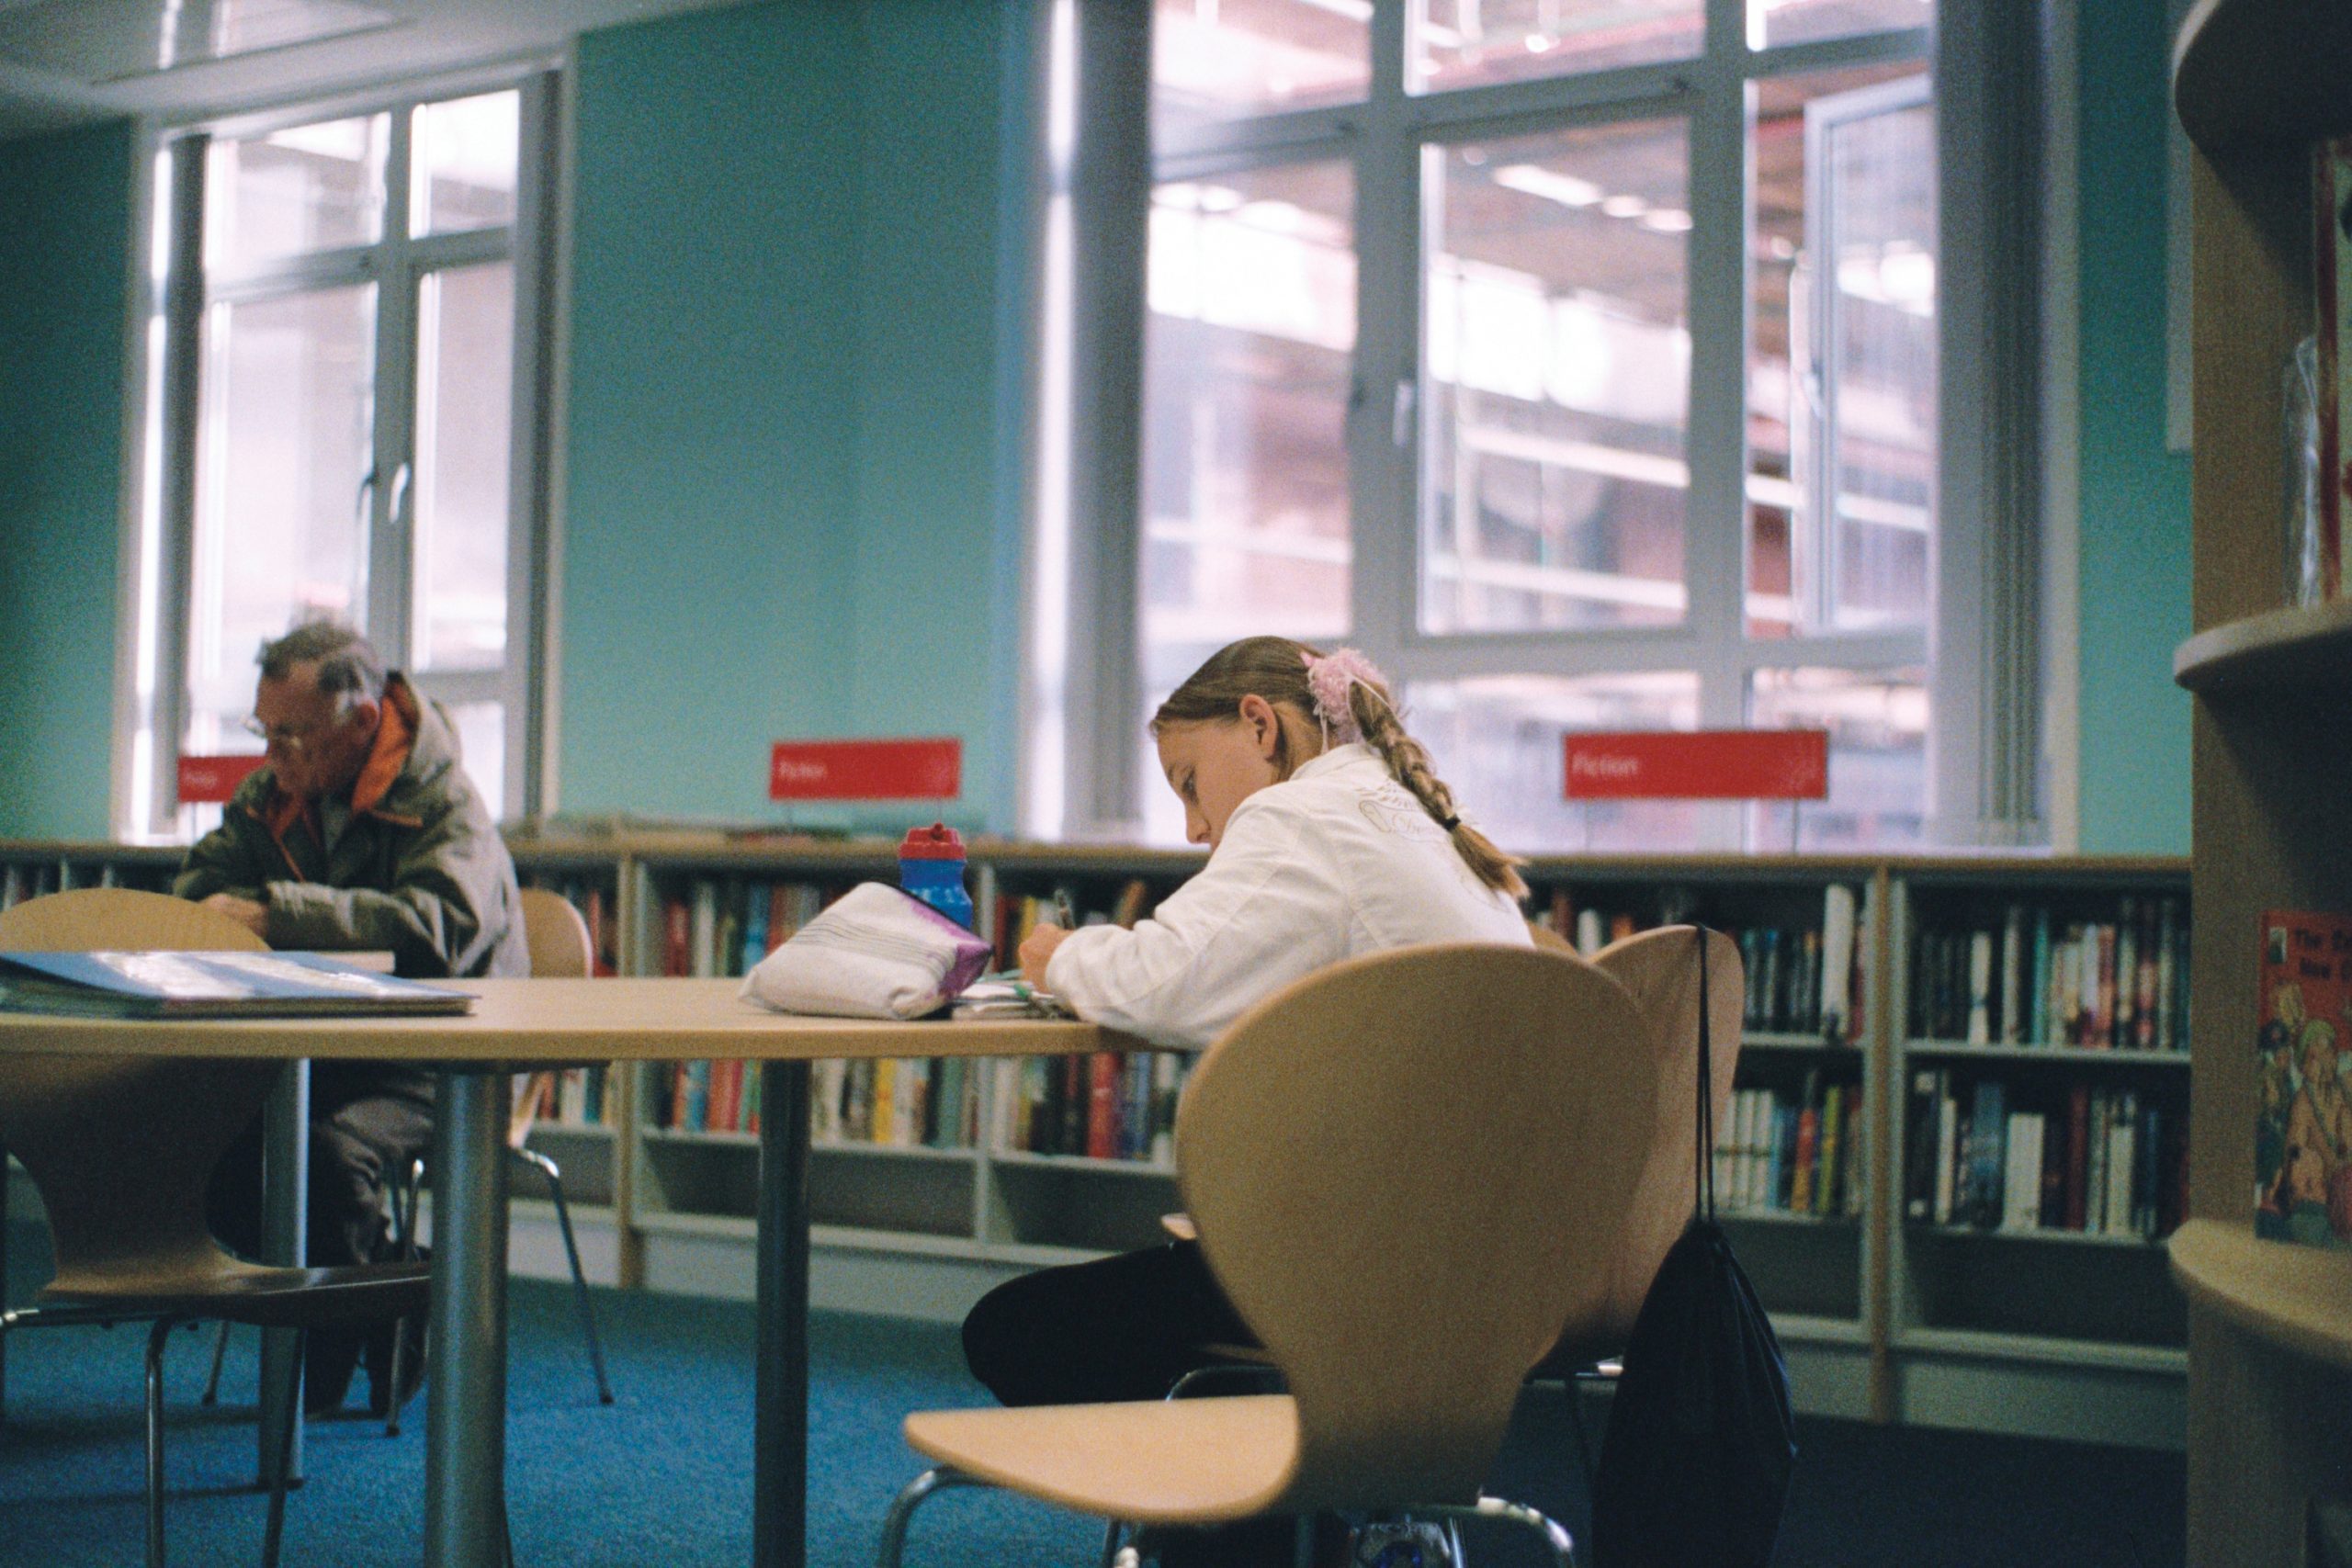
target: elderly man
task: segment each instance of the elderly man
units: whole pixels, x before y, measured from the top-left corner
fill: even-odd
[[[252,729],[266,740],[267,759],[227,805],[221,825],[193,846],[174,891],[229,915],[283,950],[389,950],[398,974],[419,978],[528,974],[515,872],[487,809],[459,764],[458,742],[448,716],[392,671],[357,631],[332,622],[311,622],[262,647]],[[428,1073],[403,1064],[321,1062],[311,1076],[308,1260],[317,1266],[380,1260],[390,1248],[385,1188],[431,1141],[434,1100]],[[364,1348],[377,1414],[413,1391],[390,1388],[390,1325],[366,1336],[313,1332],[309,1342],[305,1403],[316,1413],[340,1407]],[[259,1247],[259,1124],[223,1159],[211,1190],[211,1224],[226,1243],[250,1254]]]

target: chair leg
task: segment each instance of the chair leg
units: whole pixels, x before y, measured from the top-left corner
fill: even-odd
[[[943,1465],[923,1472],[903,1488],[894,1500],[885,1520],[877,1560],[877,1568],[899,1568],[905,1535],[914,1509],[936,1492],[956,1486],[986,1486],[991,1484],[979,1477]]]
[[[163,1357],[169,1335],[177,1320],[165,1317],[157,1319],[151,1329],[145,1352],[146,1405],[146,1568],[163,1568],[165,1561],[164,1510]]]
[[[298,1333],[279,1405],[280,1443],[273,1469],[264,1547],[263,1568],[277,1568],[282,1540],[286,1499],[291,1472],[292,1453],[307,1344],[307,1331]]]
[[[404,1260],[414,1262],[419,1255],[416,1235],[419,1213],[419,1197],[424,1168],[423,1158],[412,1159],[402,1179],[393,1182],[387,1194],[392,1211],[393,1242],[397,1255]],[[401,1432],[401,1413],[397,1397],[406,1368],[408,1337],[405,1318],[393,1325],[391,1358],[388,1373],[390,1388],[385,1430],[387,1438],[398,1438]]]
[[[542,1172],[548,1183],[568,1258],[576,1301],[601,1404],[610,1405],[616,1401],[608,1382],[590,1294],[586,1285],[558,1165],[547,1155],[526,1147],[515,1150],[518,1156]]]
[[[1466,1519],[1498,1519],[1524,1526],[1543,1535],[1558,1568],[1575,1568],[1572,1538],[1564,1527],[1531,1506],[1482,1495],[1474,1505],[1419,1505],[1407,1510],[1413,1515],[1446,1518],[1449,1522]]]
[[[209,1407],[217,1404],[218,1395],[232,1325],[225,1318],[218,1325],[208,1377],[199,1400],[201,1406]]]

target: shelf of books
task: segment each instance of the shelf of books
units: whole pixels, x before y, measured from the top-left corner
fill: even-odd
[[[1040,1262],[1148,1244],[1176,1203],[1171,1145],[1174,1106],[1188,1058],[1174,1053],[1096,1054],[1089,1056],[971,1061],[949,1057],[816,1064],[812,1069],[810,1207],[819,1244],[817,1299],[835,1304],[904,1303],[897,1283],[876,1275],[870,1259],[922,1256],[936,1274],[960,1265],[968,1292]],[[630,1225],[642,1235],[647,1282],[673,1282],[676,1269],[708,1269],[715,1240],[749,1241],[755,1201],[760,1074],[723,1060],[642,1068]],[[629,865],[643,928],[633,948],[637,973],[739,976],[856,880],[896,876],[888,845],[649,854]],[[1197,856],[1020,850],[976,858],[971,874],[978,923],[1001,967],[1013,967],[1020,940],[1060,892],[1083,920],[1135,921],[1199,863]]]
[[[2185,1419],[2185,1315],[2159,1244],[2182,1220],[2186,1199],[2188,1089],[2189,897],[2180,864],[2120,862],[2038,866],[1998,863],[1905,870],[1892,881],[1900,1113],[1891,1121],[1902,1175],[1889,1342],[1898,1404],[1908,1419],[2049,1432],[2054,1413],[2024,1396],[2069,1404],[2074,1435],[2143,1442],[2151,1431],[2181,1432]],[[2098,1385],[2093,1401],[2057,1379],[2065,1371]]]
[[[1731,934],[1742,949],[1747,991],[1740,1055],[1729,1113],[1718,1128],[1713,1165],[1719,1214],[1783,1342],[1798,1398],[1805,1408],[1860,1417],[1884,1414],[1883,1369],[1876,1350],[1881,1241],[1871,1218],[1872,1134],[1867,1109],[1879,1090],[1868,992],[1884,877],[1869,864],[1770,859],[1539,862],[1528,868],[1533,918],[1589,953],[1607,942],[1659,925],[1698,920]]]

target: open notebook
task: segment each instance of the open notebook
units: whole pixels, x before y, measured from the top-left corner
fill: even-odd
[[[129,1018],[457,1014],[469,1010],[473,999],[463,992],[395,977],[329,956],[304,953],[100,952],[81,953],[0,953],[0,1009],[75,1016]]]

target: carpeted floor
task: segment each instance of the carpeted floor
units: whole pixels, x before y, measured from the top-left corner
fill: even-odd
[[[633,1292],[597,1293],[617,1405],[597,1405],[566,1290],[519,1280],[513,1289],[509,1492],[517,1561],[525,1568],[675,1568],[749,1562],[752,1323],[748,1305]],[[2064,1565],[2067,1568],[2173,1568],[2183,1562],[2184,1464],[2175,1455],[1809,1420],[1778,1562],[1786,1568]],[[141,1551],[140,1365],[143,1329],[25,1332],[7,1345],[6,1423],[0,1427],[0,1566],[119,1568]],[[881,1517],[896,1488],[921,1468],[897,1435],[908,1409],[985,1401],[963,1370],[952,1328],[823,1314],[813,1325],[810,1538],[813,1568],[871,1563]],[[168,1521],[173,1562],[207,1565],[257,1562],[266,1499],[252,1492],[254,1336],[242,1330],[233,1341],[222,1409],[196,1406],[210,1345],[210,1328],[178,1337],[169,1362]],[[307,1484],[290,1503],[286,1562],[356,1568],[421,1559],[423,1400],[397,1440],[362,1419],[311,1427]],[[949,1492],[924,1506],[909,1547],[910,1568],[992,1564],[1088,1564],[1097,1560],[1099,1529],[1051,1509],[982,1493]],[[1538,1392],[1525,1400],[1496,1488],[1545,1507],[1580,1532],[1587,1513],[1560,1396]],[[1538,1561],[1509,1535],[1469,1542],[1478,1568],[1510,1568]],[[23,1301],[42,1274],[20,1245],[8,1300]]]

